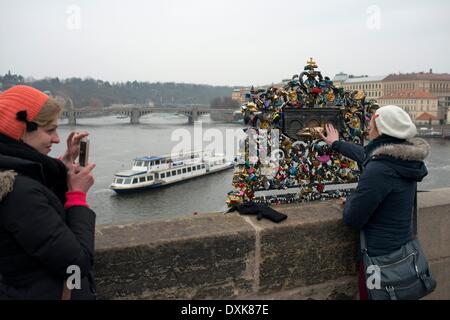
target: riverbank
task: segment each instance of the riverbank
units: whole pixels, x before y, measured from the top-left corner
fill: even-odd
[[[417,137],[426,138],[433,138],[450,139],[450,125],[435,125],[433,126],[417,126]]]

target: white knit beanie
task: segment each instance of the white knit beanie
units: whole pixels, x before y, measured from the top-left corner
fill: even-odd
[[[406,139],[414,137],[416,135],[417,131],[415,124],[412,121],[409,115],[401,108],[397,106],[393,105],[388,105],[378,108],[375,113],[375,114],[379,115],[375,118],[375,122],[379,133],[389,135],[389,136],[401,139]]]

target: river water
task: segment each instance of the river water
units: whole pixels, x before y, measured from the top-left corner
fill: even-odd
[[[90,135],[90,161],[97,163],[94,171],[95,183],[88,194],[88,202],[97,215],[97,224],[121,223],[139,220],[160,220],[206,212],[220,212],[226,209],[226,193],[231,190],[232,169],[181,183],[162,189],[127,195],[117,195],[109,188],[114,172],[130,169],[133,159],[138,156],[167,154],[181,145],[188,147],[187,142],[197,150],[199,141],[203,147],[211,146],[214,141],[216,149],[226,151],[228,158],[233,159],[237,148],[236,137],[233,141],[233,135],[243,135],[242,125],[210,121],[209,116],[202,116],[196,126],[188,125],[186,117],[167,114],[156,115],[153,114],[141,117],[139,125],[131,125],[128,118],[120,119],[113,116],[77,120],[77,126],[68,126],[66,120],[62,120],[59,129],[61,143],[54,146],[50,156],[61,156],[65,150],[65,140],[70,131],[88,131]],[[428,139],[431,146],[431,154],[426,161],[429,174],[419,186],[419,190],[450,187],[450,140]]]

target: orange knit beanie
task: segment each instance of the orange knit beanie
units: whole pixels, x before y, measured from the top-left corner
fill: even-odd
[[[4,134],[14,139],[19,140],[21,139],[25,131],[27,121],[32,121],[40,111],[49,98],[46,94],[32,87],[23,85],[17,85],[7,90],[0,94],[0,133]],[[26,120],[25,122],[18,119],[18,113],[22,111],[26,111]]]

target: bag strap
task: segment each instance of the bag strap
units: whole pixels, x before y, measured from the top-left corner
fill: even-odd
[[[415,193],[414,204],[412,222],[412,234],[414,239],[417,238],[418,231],[417,222],[417,183],[415,183]]]
[[[417,183],[415,183],[415,187],[414,204],[412,215],[412,232],[413,238],[417,238]],[[367,254],[367,244],[365,234],[362,228],[360,231],[360,247],[361,251],[363,254]]]
[[[360,249],[362,253],[363,254],[367,254],[367,244],[364,231],[361,228],[360,233]]]

